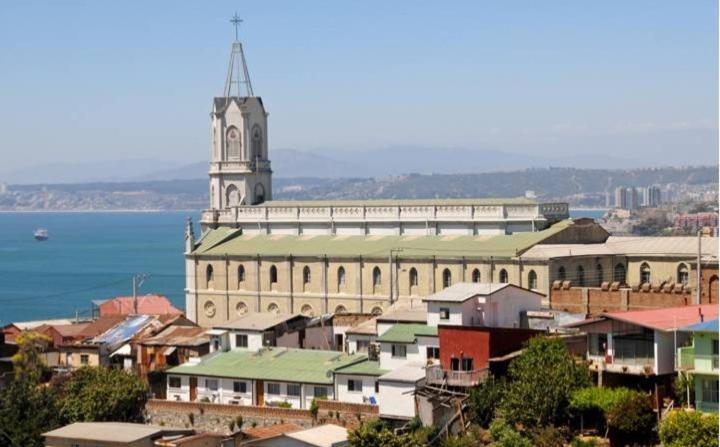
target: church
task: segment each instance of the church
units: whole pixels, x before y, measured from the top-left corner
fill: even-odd
[[[307,315],[348,312],[380,314],[397,300],[418,299],[459,281],[488,282],[507,282],[546,293],[550,286],[550,275],[546,261],[523,260],[522,254],[537,244],[602,243],[609,235],[594,222],[586,220],[571,221],[567,203],[541,203],[524,198],[298,201],[273,201],[271,163],[268,148],[268,114],[262,99],[254,94],[241,43],[235,36],[224,93],[213,100],[211,116],[211,143],[209,177],[210,206],[201,217],[202,234],[196,239],[190,222],[186,231],[186,316],[206,327],[234,320],[248,312],[301,313]]]

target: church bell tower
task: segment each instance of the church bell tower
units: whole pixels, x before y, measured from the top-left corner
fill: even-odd
[[[211,209],[224,209],[244,205],[255,205],[271,199],[271,165],[268,157],[267,124],[267,113],[260,97],[254,95],[242,45],[238,38],[238,27],[242,21],[235,15],[231,21],[235,27],[235,40],[232,45],[230,60],[223,96],[214,98],[211,119],[210,195]]]

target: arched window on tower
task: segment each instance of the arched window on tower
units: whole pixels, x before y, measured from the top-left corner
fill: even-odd
[[[254,195],[255,195],[253,204],[259,204],[264,202],[265,200],[265,189],[263,185],[259,183],[255,185],[254,191],[255,191]]]
[[[226,136],[226,151],[228,160],[239,160],[241,155],[241,142],[240,133],[235,126],[231,126],[227,129]]]
[[[501,269],[499,273],[499,282],[502,283],[508,283],[508,273],[505,269]]]
[[[680,263],[677,269],[677,282],[684,285],[687,285],[689,281],[689,271],[687,265],[683,263]]]
[[[645,263],[641,263],[640,270],[640,283],[643,284],[650,283],[651,281],[651,270],[649,264]]]
[[[620,263],[619,263],[615,265],[613,273],[613,281],[621,284],[625,284],[626,280],[626,270],[624,264]]]
[[[226,207],[235,207],[240,205],[240,197],[238,189],[236,186],[231,184],[226,189]]]
[[[580,286],[585,286],[585,274],[584,269],[582,266],[578,266],[576,272],[576,276],[577,284]]]
[[[212,265],[208,264],[206,268],[206,279],[207,289],[213,289],[214,287],[214,273]]]
[[[450,270],[446,268],[446,269],[443,270],[443,288],[447,288],[451,286],[452,282],[452,276]]]
[[[345,269],[341,265],[338,269],[337,274],[337,286],[338,292],[340,292],[345,288],[346,276]]]
[[[481,277],[480,270],[478,269],[474,269],[472,272],[471,278],[473,283],[480,283]]]
[[[374,267],[373,272],[372,270],[373,289],[373,293],[375,294],[379,292],[381,287],[382,279],[381,271],[380,271],[379,267]]]
[[[418,285],[419,281],[418,278],[418,274],[416,268],[412,267],[409,272],[409,293],[410,295],[414,295],[416,290],[415,289]]]
[[[537,289],[538,285],[537,276],[536,272],[534,270],[530,270],[528,274],[528,288],[532,290],[533,290]]]
[[[251,137],[252,135],[251,157],[251,161],[255,161],[257,159],[263,159],[263,137],[262,130],[257,125],[253,127]]]

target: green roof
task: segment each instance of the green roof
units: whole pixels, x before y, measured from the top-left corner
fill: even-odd
[[[289,207],[293,206],[302,207],[311,207],[315,206],[319,207],[358,206],[418,206],[423,205],[427,206],[460,205],[538,205],[537,201],[523,197],[515,197],[513,198],[458,198],[436,199],[432,198],[426,199],[376,199],[342,200],[277,200],[269,201],[253,206],[260,207]]]
[[[378,342],[407,343],[415,343],[417,336],[428,336],[437,337],[437,327],[432,326],[428,326],[425,324],[396,324],[389,329],[379,337],[377,339]]]
[[[360,354],[349,355],[334,351],[308,350],[284,348],[272,348],[253,351],[234,350],[207,355],[197,364],[185,364],[169,369],[167,373],[188,375],[289,382],[321,384],[328,385],[333,383],[332,372],[339,368],[360,362],[368,357]]]
[[[403,249],[398,255],[403,258],[422,257],[433,255],[451,258],[470,257],[483,257],[510,258],[518,255],[535,245],[567,228],[573,221],[565,219],[544,230],[533,232],[520,232],[508,235],[484,236],[443,235],[433,236],[415,235],[393,236],[370,235],[366,236],[332,235],[243,235],[239,229],[220,228],[207,231],[198,243],[193,253],[199,255],[225,256],[224,254],[246,256],[288,256],[357,256],[387,258],[390,249]]]
[[[385,374],[391,370],[380,369],[379,361],[366,360],[358,363],[353,364],[349,366],[341,368],[335,371],[336,374],[349,374],[356,375],[379,376]]]

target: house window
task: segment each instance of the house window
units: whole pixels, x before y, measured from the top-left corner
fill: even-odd
[[[719,399],[719,393],[718,389],[719,383],[718,379],[702,379],[702,401],[710,403],[718,403]]]
[[[479,269],[474,269],[472,272],[472,276],[471,276],[473,284],[474,283],[479,283],[481,279],[481,277]]]
[[[528,274],[528,285],[529,289],[533,290],[537,289],[538,286],[537,281],[537,275],[535,271],[531,270]]]
[[[451,370],[456,371],[474,371],[474,362],[472,358],[460,357],[462,358],[451,358]]]
[[[450,270],[446,268],[446,269],[443,270],[443,288],[449,288],[452,283],[452,276]]]
[[[418,275],[417,271],[414,267],[410,269],[409,274],[409,283],[411,287],[419,286],[418,285]]]
[[[339,292],[344,288],[346,280],[345,275],[346,277],[344,266],[343,268],[342,266],[338,268],[337,276],[338,292]]]
[[[613,281],[618,282],[621,284],[624,284],[626,280],[626,270],[624,265],[622,264],[617,264],[614,268],[613,277]]]
[[[508,274],[506,270],[504,269],[502,269],[499,274],[499,279],[500,283],[508,283]]]
[[[720,364],[719,353],[720,350],[719,345],[719,340],[716,339],[712,341],[712,369],[715,370],[719,369]]]
[[[439,319],[442,320],[449,320],[449,315],[450,311],[449,308],[440,308],[439,311]]]
[[[677,282],[683,284],[683,285],[687,285],[689,281],[689,274],[687,266],[683,263],[682,263],[678,266],[677,273]]]
[[[174,376],[170,376],[168,380],[169,387],[172,388],[181,388],[181,378],[179,377]]]
[[[239,348],[247,348],[248,346],[248,335],[244,334],[236,334],[236,347]]]
[[[267,386],[267,394],[278,395],[280,394],[280,384],[278,383],[268,383]]]
[[[238,275],[238,283],[240,284],[244,282],[245,280],[245,270],[244,266],[240,265],[238,268],[237,277]]]
[[[269,270],[270,282],[272,284],[276,284],[278,281],[277,267],[274,265],[272,265]]]
[[[217,391],[218,389],[218,380],[216,379],[206,379],[205,382],[205,387],[209,390],[213,391]]]
[[[439,347],[427,347],[426,349],[427,355],[427,359],[440,359],[440,351]]]
[[[589,354],[593,356],[605,356],[607,347],[607,334],[592,333],[588,335]]]
[[[643,263],[640,268],[640,283],[643,284],[650,283],[651,281],[651,271],[650,267],[647,263]]]
[[[287,394],[288,396],[292,396],[299,397],[301,394],[301,386],[298,384],[288,384],[287,387]]]
[[[582,266],[578,266],[576,276],[578,285],[583,286],[585,286],[585,274],[584,269]]]
[[[206,277],[207,289],[213,289],[214,285],[214,274],[212,265],[208,265],[206,268]]]
[[[375,393],[379,393],[380,392],[380,388],[379,381],[375,381],[374,388],[375,386]]]
[[[562,267],[559,267],[557,275],[558,280],[563,281],[567,280],[566,279],[566,271],[565,267],[561,266]]]
[[[367,353],[370,342],[369,340],[357,340],[356,343],[356,347],[357,353]]]
[[[391,345],[391,349],[392,357],[395,358],[406,358],[406,346],[402,344],[393,344]]]
[[[315,386],[313,390],[313,397],[318,398],[327,398],[328,394],[328,392],[327,387],[317,386]]]
[[[89,363],[89,355],[87,354],[81,354],[80,357],[80,364],[84,366],[87,366]]]
[[[233,384],[233,392],[236,393],[246,393],[247,391],[247,384],[246,382],[238,381],[234,381]]]
[[[350,379],[348,381],[348,391],[353,392],[362,392],[362,380]]]

